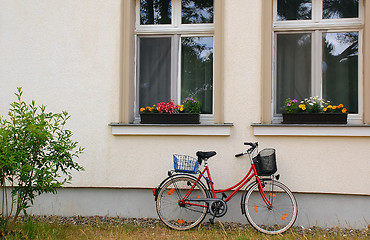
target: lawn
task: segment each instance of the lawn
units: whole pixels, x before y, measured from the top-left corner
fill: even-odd
[[[225,223],[217,222],[213,225],[206,223],[195,229],[183,232],[171,230],[155,219],[132,219],[97,217],[82,217],[76,216],[71,218],[55,217],[32,217],[27,220],[18,221],[16,224],[9,225],[9,230],[6,234],[0,235],[0,239],[30,239],[34,240],[41,239],[52,240],[71,239],[75,240],[84,239],[160,239],[162,240],[169,239],[237,239],[242,240],[253,239],[262,239],[266,240],[273,239],[370,239],[370,229],[356,230],[335,228],[327,229],[315,228],[304,229],[301,227],[296,227],[284,234],[274,236],[262,234],[257,232],[247,225],[232,223]]]

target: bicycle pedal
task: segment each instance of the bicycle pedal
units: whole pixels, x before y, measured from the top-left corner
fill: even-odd
[[[228,196],[224,193],[222,193],[222,199],[226,199],[227,197]]]

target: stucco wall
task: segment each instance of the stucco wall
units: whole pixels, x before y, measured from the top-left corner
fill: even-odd
[[[25,100],[35,99],[37,103],[47,105],[49,111],[68,111],[72,116],[69,122],[69,127],[73,130],[74,138],[87,148],[80,160],[87,171],[81,174],[76,174],[74,184],[83,186],[96,184],[103,185],[109,185],[104,176],[108,171],[99,172],[109,165],[110,154],[109,150],[112,140],[108,123],[114,120],[118,114],[118,92],[120,63],[119,62],[121,12],[119,0],[107,1],[70,0],[64,1],[42,1],[38,0],[24,1],[5,0],[0,2],[0,115],[5,116],[9,108],[9,103],[16,100],[13,94],[18,86],[23,86]]]
[[[246,159],[235,159],[234,154],[244,150],[243,141],[259,141],[261,148],[272,147],[277,149],[279,171],[282,175],[281,180],[295,192],[342,193],[370,195],[370,170],[370,137],[254,137],[252,123],[260,122],[261,110],[261,21],[262,7],[260,1],[248,0],[225,0],[224,19],[224,121],[233,124],[231,135],[226,137],[204,136],[113,136],[108,124],[119,120],[120,55],[121,13],[121,0],[76,0],[56,1],[34,0],[25,1],[9,0],[1,0],[0,8],[0,115],[6,115],[10,103],[15,100],[14,93],[18,85],[23,87],[25,99],[35,99],[38,103],[47,105],[49,111],[58,111],[67,110],[72,116],[69,122],[69,127],[74,133],[74,137],[86,150],[79,160],[87,171],[74,175],[73,186],[84,187],[114,187],[143,188],[156,186],[165,176],[168,169],[172,169],[172,153],[195,155],[196,150],[216,150],[218,154],[209,161],[217,187],[224,187],[237,181],[250,166]]]

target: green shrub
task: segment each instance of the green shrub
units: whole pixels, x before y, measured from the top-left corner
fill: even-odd
[[[36,196],[45,193],[56,193],[57,189],[70,181],[72,177],[72,170],[80,171],[84,169],[73,160],[83,152],[83,148],[79,147],[77,142],[71,140],[72,132],[65,128],[66,123],[70,116],[67,112],[57,113],[46,112],[46,106],[36,106],[33,100],[29,105],[21,99],[23,93],[20,87],[16,93],[17,99],[11,106],[8,115],[8,119],[0,118],[0,181],[3,191],[3,199],[8,199],[6,187],[10,187],[12,200],[9,207],[7,201],[3,201],[1,217],[6,221],[12,213],[13,205],[15,210],[14,217],[15,221],[22,211],[26,216],[26,209],[32,205]]]

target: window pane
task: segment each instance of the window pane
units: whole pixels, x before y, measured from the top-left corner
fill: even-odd
[[[140,3],[140,24],[144,25],[151,24],[171,24],[171,0],[141,0]]]
[[[342,103],[349,111],[349,113],[358,113],[358,32],[347,32],[343,33],[324,33],[323,36],[323,97],[333,102],[333,104],[338,104]]]
[[[213,23],[213,0],[182,0],[182,23],[184,24],[205,23]]]
[[[357,0],[323,0],[323,19],[328,19],[349,18],[358,18],[359,14],[359,1]]]
[[[312,1],[310,0],[278,0],[277,5],[277,21],[294,20],[307,20],[312,19]]]
[[[139,107],[151,106],[161,101],[167,101],[171,96],[170,88],[171,86],[171,37],[149,38],[144,37],[139,39],[139,70],[138,68],[139,76]]]
[[[276,108],[276,113],[281,113],[285,99],[290,98],[302,99],[311,96],[311,33],[300,33],[298,34],[278,34],[277,37],[277,87],[276,91],[277,95]]]
[[[181,39],[181,49],[182,53],[181,60],[181,99],[183,100],[188,97],[195,97],[200,101],[201,107],[201,113],[208,114],[212,114],[213,98],[213,37],[185,37]]]

